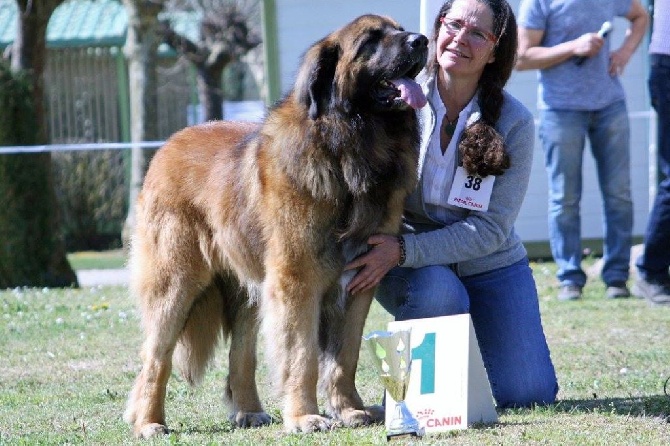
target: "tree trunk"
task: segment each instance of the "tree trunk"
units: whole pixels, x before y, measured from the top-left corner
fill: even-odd
[[[197,81],[199,100],[202,105],[205,121],[215,120],[219,120],[223,119],[222,103],[223,105],[222,75],[223,69],[206,66],[202,67],[198,65],[197,70]]]
[[[31,286],[57,287],[78,285],[76,275],[67,260],[54,188],[50,153],[9,155],[0,159],[0,241],[2,249],[0,256],[0,287]],[[0,134],[0,145],[26,145],[47,143],[44,107],[44,80],[43,75],[46,58],[46,28],[52,13],[63,0],[45,0],[38,2],[27,0],[18,0],[19,18],[16,37],[11,50],[11,74],[6,67],[2,67],[2,98],[0,102],[0,122],[4,123]],[[17,91],[23,90],[23,98],[29,97],[29,102],[21,102],[21,97],[16,97],[6,90],[10,84]],[[26,77],[23,88],[17,78]]]
[[[126,41],[124,52],[128,61],[130,105],[131,135],[131,142],[158,141],[157,71],[156,73],[157,50],[160,43],[158,35],[159,22],[158,14],[162,8],[162,2],[158,0],[123,0],[128,16],[128,25]],[[129,236],[135,224],[135,211],[134,206],[142,186],[143,179],[150,160],[155,150],[147,150],[138,145],[131,148],[131,172],[129,206],[128,215],[123,232],[124,245],[128,246]]]

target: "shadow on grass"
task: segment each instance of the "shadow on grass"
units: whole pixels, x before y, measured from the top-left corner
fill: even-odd
[[[182,435],[191,435],[195,434],[208,435],[216,435],[229,433],[233,432],[236,428],[232,423],[224,421],[217,424],[212,424],[197,426],[188,426],[182,423],[178,423],[175,427],[169,429],[169,433],[177,436]]]
[[[617,415],[656,417],[664,419],[670,423],[670,397],[667,395],[653,395],[652,396],[621,398],[597,398],[585,400],[562,400],[553,405],[550,410],[557,412],[568,413],[591,413],[595,412],[604,413],[611,413]]]
[[[212,423],[207,423],[196,426],[188,426],[181,422],[177,422],[175,429],[170,428],[170,433],[174,433],[176,435],[182,434],[189,435],[195,434],[212,435],[231,433],[237,430],[247,430],[256,428],[250,426],[244,427],[240,427],[231,421],[226,420],[224,421],[219,421]],[[283,421],[275,416],[271,416],[271,420],[269,424],[259,427],[279,425]]]

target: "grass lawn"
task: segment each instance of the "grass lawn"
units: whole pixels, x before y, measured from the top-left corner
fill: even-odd
[[[223,348],[202,386],[192,389],[174,375],[168,384],[167,417],[172,435],[150,441],[133,441],[129,428],[121,419],[127,394],[138,371],[139,317],[125,287],[95,287],[80,289],[20,289],[0,291],[0,445],[69,444],[115,445],[131,444],[188,445],[222,444],[247,445],[385,445],[385,428],[377,426],[304,435],[284,434],[280,423],[252,430],[236,429],[228,421],[222,399],[226,369]],[[663,384],[670,374],[670,308],[650,308],[641,299],[605,300],[603,285],[594,279],[586,287],[583,301],[560,303],[555,298],[557,290],[553,263],[534,263],[544,325],[561,387],[557,404],[543,408],[499,411],[499,424],[427,437],[416,444],[501,445],[670,445],[670,398],[664,394]],[[359,389],[366,403],[378,403],[383,392],[368,352],[363,350],[357,376]],[[271,394],[266,365],[262,360],[258,383],[269,414],[280,419],[279,401]],[[386,328],[389,316],[375,302],[365,332]]]
[[[126,253],[121,249],[101,252],[97,251],[89,251],[70,253],[67,256],[69,262],[73,269],[77,270],[86,269],[108,269],[123,268],[126,264]]]

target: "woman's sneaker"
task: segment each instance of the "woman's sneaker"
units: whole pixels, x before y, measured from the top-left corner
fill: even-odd
[[[670,305],[670,283],[662,283],[650,282],[638,277],[633,286],[632,291],[635,296],[645,299],[649,304],[653,306]]]

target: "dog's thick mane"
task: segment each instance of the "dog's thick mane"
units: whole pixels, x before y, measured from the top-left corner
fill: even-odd
[[[327,202],[333,209],[336,231],[340,239],[349,238],[364,240],[387,219],[387,204],[393,192],[401,189],[408,194],[416,183],[416,161],[419,138],[416,113],[410,108],[384,109],[375,104],[369,93],[380,77],[392,76],[390,72],[368,71],[364,64],[355,59],[357,44],[366,40],[362,38],[355,43],[343,44],[342,34],[350,31],[346,27],[314,43],[304,54],[293,89],[283,99],[270,109],[260,133],[265,142],[263,146],[278,163],[284,175],[291,180],[296,189],[308,194],[312,200]],[[357,23],[371,34],[380,34],[380,26],[390,26],[391,21],[381,22],[377,16],[362,16]]]
[[[412,131],[416,126],[416,114],[411,110],[380,113],[369,112],[367,117],[357,114],[351,116],[335,111],[312,120],[303,110],[302,126],[294,126],[295,116],[285,119],[283,106],[281,102],[270,111],[261,133],[261,137],[283,142],[283,147],[266,144],[275,153],[269,154],[280,161],[284,172],[293,182],[298,190],[302,190],[315,200],[331,202],[337,232],[340,238],[366,239],[385,217],[386,208],[379,205],[387,200],[392,190],[397,190],[399,183],[409,192],[416,182],[416,164],[415,155],[407,149],[418,144],[418,133]],[[372,138],[383,138],[386,143],[380,144]],[[410,143],[402,139],[411,134]],[[346,220],[336,220],[346,215]]]

